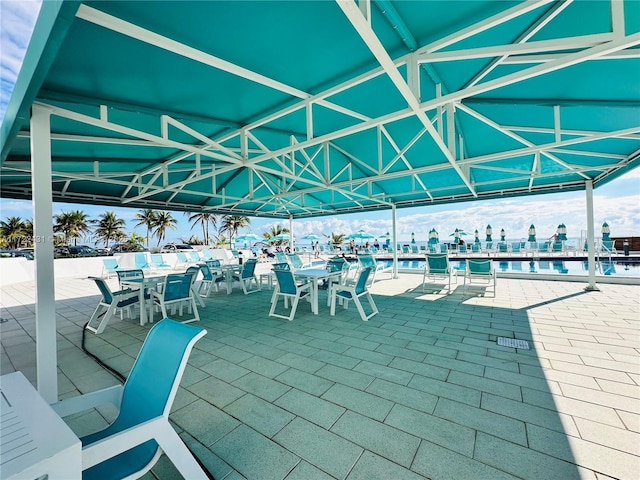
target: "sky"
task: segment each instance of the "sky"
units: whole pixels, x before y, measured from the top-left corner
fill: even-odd
[[[551,237],[560,223],[567,225],[569,239],[586,235],[586,196],[584,192],[571,192],[498,200],[489,200],[434,206],[397,209],[397,232],[400,243],[409,241],[413,231],[417,242],[427,241],[429,229],[435,228],[443,241],[457,228],[471,233],[463,239],[473,240],[473,231],[478,228],[482,241],[487,224],[491,224],[495,237],[503,227],[509,240],[526,239],[529,225],[534,223],[539,241]],[[0,118],[3,118],[40,5],[39,0],[0,0]],[[640,167],[627,174],[594,190],[594,218],[596,234],[600,233],[600,227],[605,220],[610,226],[612,236],[640,236]],[[378,211],[293,221],[294,236],[298,239],[307,234],[326,235],[333,233],[348,234],[363,230],[383,240],[386,233],[392,230],[391,211]],[[82,210],[94,219],[106,211],[113,211],[127,222],[126,232],[147,235],[144,227],[135,227],[137,209],[54,203],[53,215],[74,210]],[[29,220],[32,216],[31,201],[0,199],[0,219],[16,216]],[[184,241],[193,235],[202,237],[202,229],[197,226],[192,230],[187,215],[176,211],[173,216],[178,220],[178,229],[167,232],[166,241]],[[289,220],[276,221],[262,218],[250,218],[250,227],[239,233],[253,232],[260,235],[278,223],[289,228]]]

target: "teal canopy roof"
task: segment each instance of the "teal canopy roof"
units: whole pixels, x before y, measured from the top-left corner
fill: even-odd
[[[640,140],[640,1],[519,2],[515,1],[342,1],[174,1],[44,2],[2,126],[1,191],[3,197],[31,198],[29,111],[33,105],[50,111],[53,199],[59,201],[278,217],[301,217],[482,199],[584,189],[587,179],[601,185],[639,164]]]

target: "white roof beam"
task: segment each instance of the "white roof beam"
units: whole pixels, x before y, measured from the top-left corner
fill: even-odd
[[[352,0],[336,0],[339,6],[352,24],[357,32],[381,65],[395,86],[408,104],[410,108],[417,117],[426,128],[443,154],[471,192],[475,195],[475,191],[469,180],[456,164],[455,159],[451,154],[431,123],[425,112],[421,109],[418,99],[414,96],[410,88],[407,84],[382,44],[361,14],[357,7]]]

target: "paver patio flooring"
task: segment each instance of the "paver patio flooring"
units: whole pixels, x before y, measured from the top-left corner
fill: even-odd
[[[460,283],[451,295],[422,293],[421,275],[401,274],[399,279],[377,281],[372,289],[380,314],[363,323],[353,305],[331,317],[324,297],[320,297],[320,315],[311,314],[309,305],[302,301],[293,322],[268,317],[271,290],[245,296],[237,288],[231,295],[212,293],[201,310],[201,323],[209,332],[194,348],[170,417],[177,430],[217,479],[442,479],[607,479],[636,479],[640,468],[640,286],[600,284],[600,292],[584,292],[582,283],[498,279],[497,297],[483,296],[483,287],[462,288]],[[87,279],[56,280],[59,378],[59,396],[68,397],[118,383],[79,349],[82,327],[98,303],[97,287]],[[33,382],[35,378],[35,331],[33,282],[2,287],[2,317],[9,321],[0,325],[2,374],[20,369]],[[127,374],[149,328],[127,319],[112,322],[101,336],[87,332],[87,348],[117,370]],[[104,426],[116,412],[107,407],[64,419],[81,436]],[[170,462],[164,457],[145,478],[180,478]],[[530,341],[530,351],[496,345],[498,336]]]

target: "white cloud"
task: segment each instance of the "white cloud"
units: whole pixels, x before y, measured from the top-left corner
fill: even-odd
[[[2,54],[0,58],[0,120],[4,117],[7,105],[18,75],[22,62],[41,4],[41,0],[0,0],[0,50]]]

